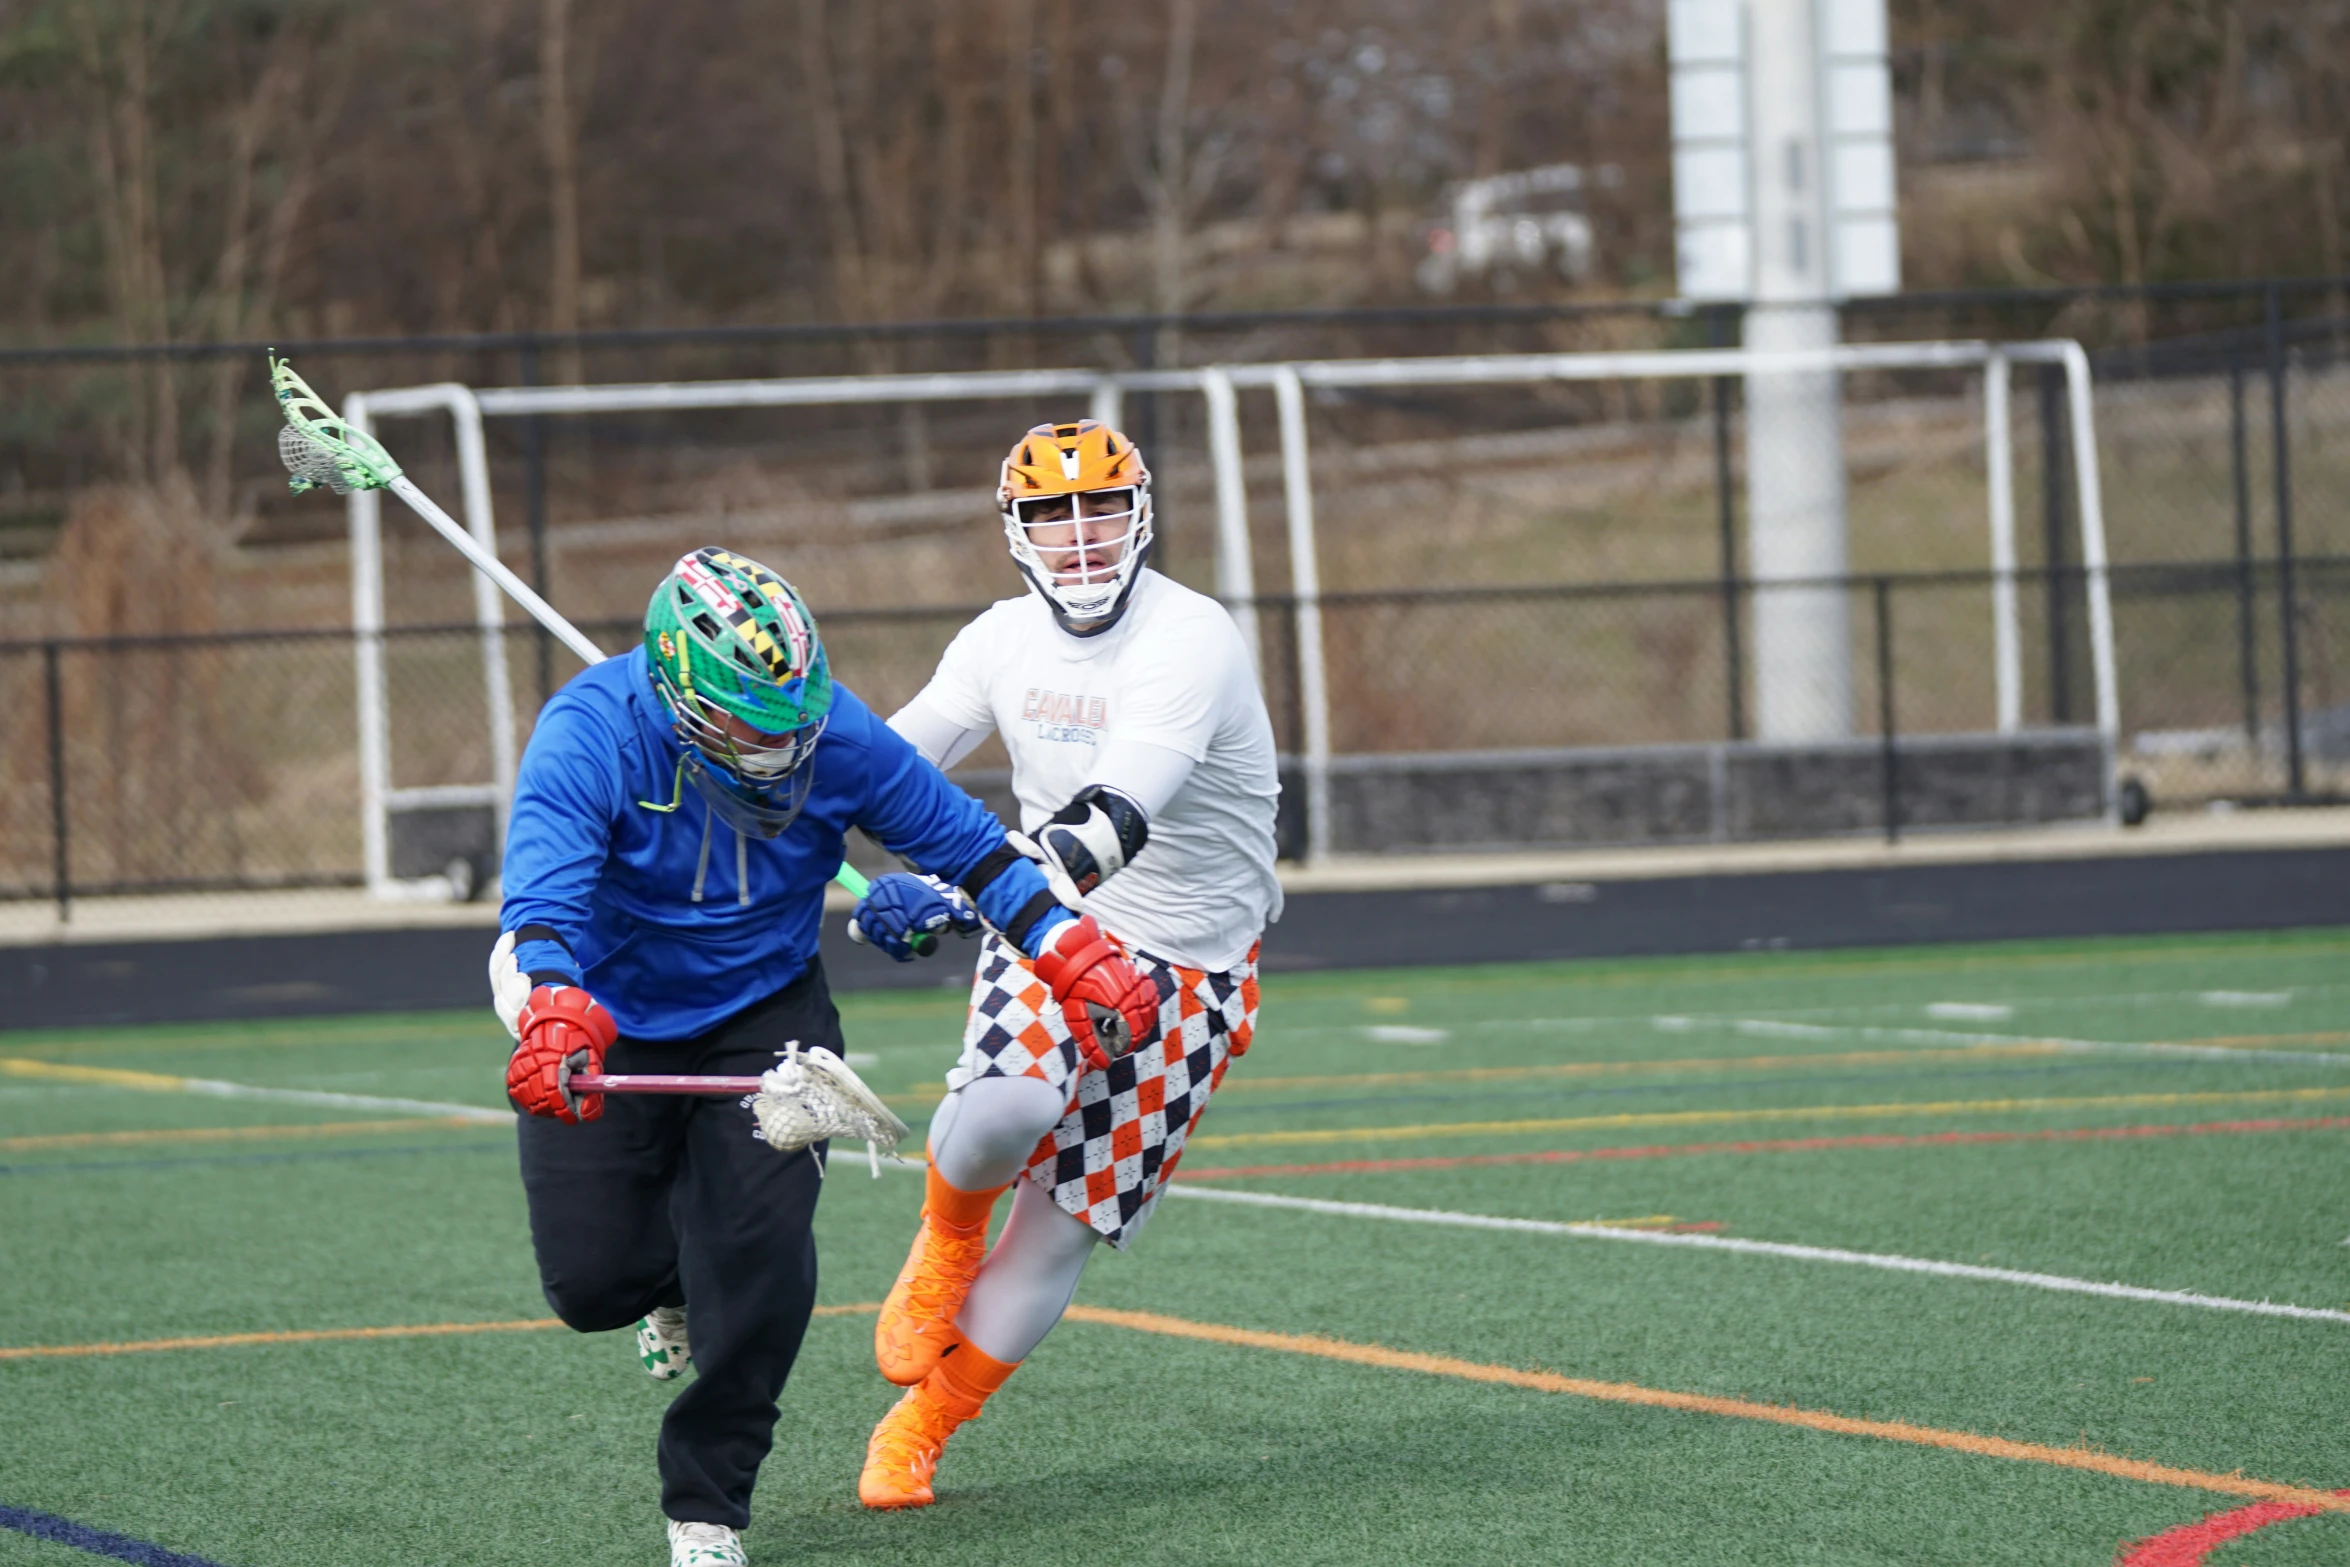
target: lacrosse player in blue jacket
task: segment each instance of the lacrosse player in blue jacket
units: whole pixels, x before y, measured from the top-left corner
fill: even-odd
[[[575,1093],[577,1074],[758,1075],[793,1042],[846,1056],[817,948],[823,899],[853,825],[938,882],[900,873],[876,878],[866,913],[887,947],[976,914],[1032,960],[1071,1024],[1115,1052],[1154,1037],[1160,998],[1087,918],[1064,906],[997,821],[831,678],[815,623],[793,588],[761,564],[709,547],[681,558],[651,598],[643,647],[584,672],[544,707],[521,765],[504,855],[502,931],[490,964],[497,1009],[517,1042],[508,1067],[532,1237],[546,1297],[564,1322],[585,1333],[637,1324],[638,1354],[657,1380],[698,1372],[668,1408],[657,1449],[673,1567],[739,1567],[753,1486],[813,1304],[817,1269],[811,1230],[822,1146],[782,1155],[753,1138],[753,1114],[734,1098]]]

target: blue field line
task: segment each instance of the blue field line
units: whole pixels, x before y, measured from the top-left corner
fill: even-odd
[[[0,1177],[49,1175],[116,1170],[144,1170],[338,1160],[374,1159],[432,1154],[477,1154],[511,1152],[502,1146],[435,1144],[359,1149],[329,1149],[279,1153],[180,1157],[98,1161],[62,1161],[50,1164],[0,1165]]]
[[[1373,1094],[1335,1099],[1234,1102],[1228,1098],[1218,1098],[1215,1111],[1220,1121],[1245,1113],[1463,1102],[1524,1097],[1535,1094],[1564,1099],[1601,1098],[1727,1088],[1739,1089],[1850,1082],[1907,1082],[2043,1076],[2092,1071],[2209,1066],[2213,1063],[2197,1059],[2100,1057],[2095,1060],[2057,1065],[1915,1072],[1897,1070],[1747,1079],[1693,1079],[1607,1088],[1553,1088],[1539,1081],[1517,1083],[1466,1093],[1391,1095]]]
[[[222,1567],[206,1558],[172,1551],[160,1546],[37,1511],[0,1505],[0,1527],[94,1554],[145,1567]]]

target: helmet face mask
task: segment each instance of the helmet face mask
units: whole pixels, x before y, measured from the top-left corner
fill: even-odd
[[[1015,561],[1064,629],[1079,635],[1098,634],[1116,622],[1133,590],[1153,538],[1149,473],[1134,445],[1108,426],[1087,419],[1074,424],[1038,426],[1021,439],[1004,463],[998,497],[1007,543]]]
[[[813,618],[790,585],[760,564],[724,550],[704,548],[681,558],[656,590],[648,607],[645,638],[651,683],[684,749],[683,768],[712,809],[737,830],[772,837],[785,830],[803,807],[814,776],[810,764],[828,717],[833,692],[827,663]]]
[[[804,807],[814,782],[814,770],[806,767],[777,779],[759,782],[734,773],[690,743],[684,752],[684,776],[717,817],[739,833],[766,838],[776,837],[789,827]]]

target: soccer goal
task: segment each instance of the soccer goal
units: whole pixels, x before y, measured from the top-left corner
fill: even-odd
[[[1302,810],[1301,846],[1310,861],[1349,846],[1334,829],[1333,774],[1424,769],[1479,747],[1472,741],[1397,764],[1356,740],[1376,725],[1334,725],[1333,702],[1360,700],[1360,693],[1335,693],[1332,612],[1362,617],[1379,593],[1325,593],[1321,563],[1332,478],[1328,440],[1316,449],[1313,407],[1363,401],[1542,395],[1543,388],[1701,384],[1761,371],[1944,372],[1979,383],[1979,464],[1986,546],[1971,558],[1987,592],[1988,731],[2009,736],[2026,731],[2022,584],[2017,535],[2010,383],[2015,366],[2053,366],[2061,374],[2072,475],[2102,802],[2110,810],[2119,702],[2089,361],[2076,342],[1863,344],[1795,354],[1726,349],[1310,361],[1151,371],[1044,370],[474,390],[454,383],[352,394],[343,415],[363,431],[388,418],[449,417],[466,528],[481,547],[496,552],[485,419],[1066,400],[1116,424],[1128,397],[1146,392],[1199,398],[1214,523],[1213,592],[1228,605],[1269,683],[1281,681]],[[461,875],[421,869],[416,847],[395,854],[401,828],[467,815],[498,844],[515,765],[515,715],[500,594],[476,573],[474,598],[492,777],[478,784],[393,787],[393,716],[383,657],[385,589],[380,507],[373,491],[349,497],[363,832],[368,887],[380,896],[462,896]],[[1256,464],[1256,480],[1277,477],[1284,528],[1260,538],[1252,522],[1243,400],[1270,394],[1276,464]],[[1287,592],[1259,592],[1258,559],[1286,562]],[[1822,584],[1753,582],[1736,591],[1826,591]],[[1724,771],[1718,744],[1694,765]],[[1718,786],[1711,836],[1725,832]],[[1736,648],[1725,649],[1737,685]]]

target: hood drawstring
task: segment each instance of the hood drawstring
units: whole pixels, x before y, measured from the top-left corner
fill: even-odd
[[[704,827],[699,850],[696,874],[691,893],[691,903],[700,904],[703,900],[709,862],[715,811],[705,803]],[[747,838],[740,828],[736,827],[737,846],[735,859],[738,888],[737,905],[748,908],[751,904],[748,885],[747,856]],[[665,805],[649,801],[636,802],[643,808],[660,812],[674,812],[682,801],[684,761],[681,757],[672,790],[672,799]]]
[[[710,846],[714,813],[706,808],[703,834],[701,840],[697,870],[691,893],[691,902],[698,904],[702,902],[710,851]]]

